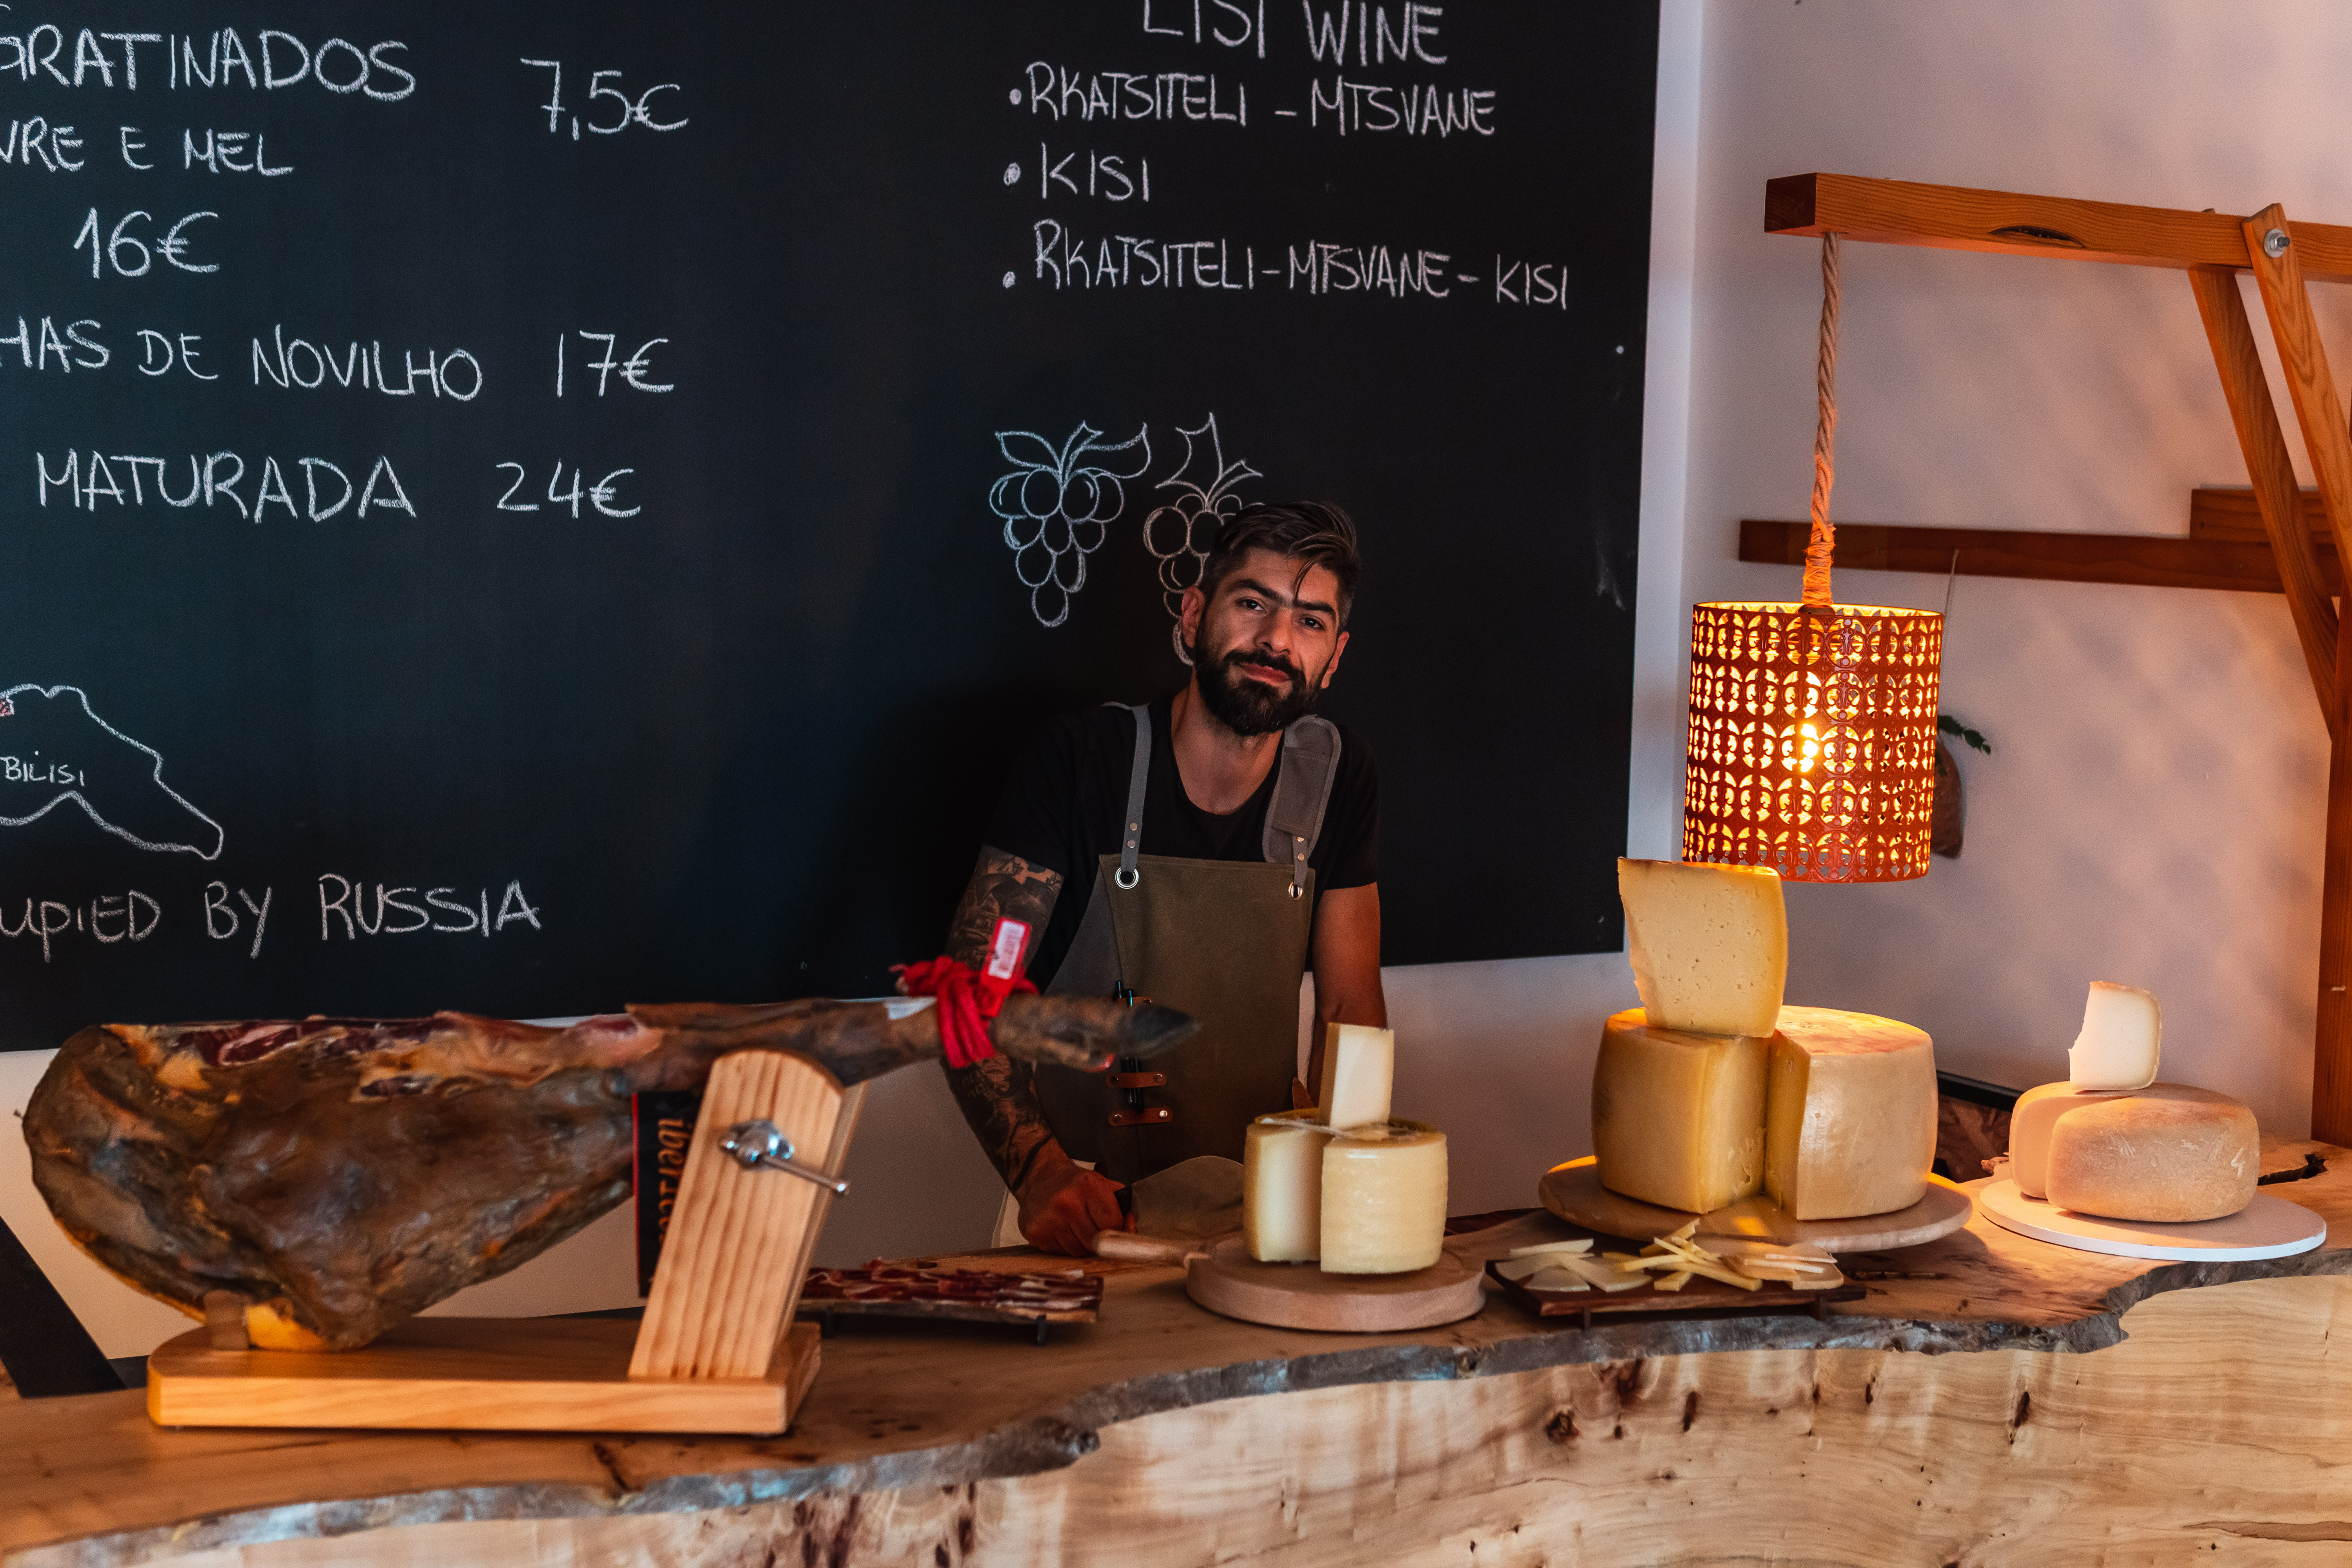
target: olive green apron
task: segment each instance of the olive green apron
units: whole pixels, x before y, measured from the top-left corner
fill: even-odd
[[[1289,1109],[1296,1068],[1300,982],[1308,960],[1315,884],[1308,859],[1319,833],[1341,747],[1337,728],[1312,715],[1286,729],[1258,862],[1216,861],[1139,854],[1152,736],[1148,707],[1136,706],[1137,732],[1121,851],[1101,857],[1081,927],[1047,991],[1055,994],[1135,994],[1191,1013],[1203,1026],[1176,1051],[1147,1063],[1122,1061],[1103,1076],[1048,1066],[1038,1068],[1038,1089],[1049,1123],[1066,1152],[1125,1184],[1203,1153],[1240,1160],[1246,1127],[1255,1116]]]

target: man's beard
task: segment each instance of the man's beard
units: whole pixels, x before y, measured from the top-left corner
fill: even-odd
[[[1223,726],[1237,735],[1250,737],[1280,731],[1313,710],[1320,692],[1318,683],[1309,681],[1298,668],[1283,656],[1242,647],[1211,661],[1195,658],[1195,678],[1206,710]],[[1290,678],[1288,686],[1276,689],[1251,677],[1238,674],[1234,667],[1244,661],[1283,670]]]

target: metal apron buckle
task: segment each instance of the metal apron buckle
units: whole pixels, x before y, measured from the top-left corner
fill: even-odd
[[[1146,1069],[1140,1058],[1121,1058],[1108,1081],[1119,1091],[1121,1107],[1108,1115],[1108,1124],[1115,1127],[1161,1125],[1173,1121],[1172,1108],[1145,1104],[1144,1089],[1164,1087],[1168,1081],[1165,1072]],[[1132,988],[1123,984],[1115,986],[1112,998],[1131,1006],[1150,1004],[1152,998],[1139,995]]]

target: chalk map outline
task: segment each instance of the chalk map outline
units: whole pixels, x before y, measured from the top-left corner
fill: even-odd
[[[69,691],[79,702],[82,714],[108,734],[153,759],[149,780],[173,802],[212,830],[216,842],[209,853],[195,845],[171,841],[151,841],[108,820],[78,787],[62,788],[37,810],[18,817],[0,813],[0,826],[25,826],[42,818],[68,799],[76,803],[98,827],[142,850],[160,853],[188,852],[208,862],[218,858],[226,847],[225,829],[163,782],[162,774],[165,760],[160,752],[110,725],[94,711],[85,690],[67,683],[45,688],[35,682],[26,682],[0,691],[0,721],[16,716],[18,697],[31,691],[50,701]]]

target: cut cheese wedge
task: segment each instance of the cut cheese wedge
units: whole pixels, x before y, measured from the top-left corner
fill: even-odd
[[[2008,1174],[2027,1196],[2045,1199],[2048,1190],[2048,1154],[2052,1132],[2061,1116],[2075,1109],[2109,1100],[2133,1091],[2089,1089],[2066,1081],[2038,1086],[2021,1094],[2012,1110],[2011,1118]]]
[[[1261,1262],[1312,1262],[1320,1255],[1323,1152],[1332,1134],[1312,1110],[1259,1117],[1244,1132],[1243,1215],[1244,1238],[1252,1258]]]
[[[1811,1007],[1782,1007],[1771,1044],[1763,1184],[1776,1204],[1798,1221],[1847,1218],[1901,1210],[1921,1201],[1935,1155],[1938,1090],[1930,1037],[1914,1026],[1871,1015]]]
[[[1762,1036],[1770,1034],[1782,1002],[1787,964],[1786,921],[1780,877],[1770,868],[1622,858],[1618,861],[1621,899],[1626,914],[1629,957],[1647,1019],[1654,1026],[1708,1034]]]
[[[1443,1248],[1447,1190],[1447,1152],[1444,1134],[1419,1122],[1390,1121],[1331,1131],[1322,1152],[1319,1262],[1324,1272],[1356,1274],[1400,1273],[1429,1268],[1437,1263]]]
[[[2146,990],[2107,982],[2091,982],[2083,1026],[2069,1052],[2069,1080],[2076,1087],[2087,1089],[2138,1089],[2155,1082],[2160,1061],[2161,1010],[2157,998]]]
[[[1333,1022],[1328,1026],[1318,1102],[1327,1124],[1336,1130],[1387,1122],[1391,1117],[1395,1043],[1391,1029]]]
[[[1763,1180],[1767,1039],[1759,1037],[1699,1034],[1651,1026],[1643,1009],[1629,1009],[1607,1019],[1596,1065],[1591,1100],[1593,1142],[1601,1183],[1614,1193],[1666,1207],[1705,1214],[1758,1191]]]

